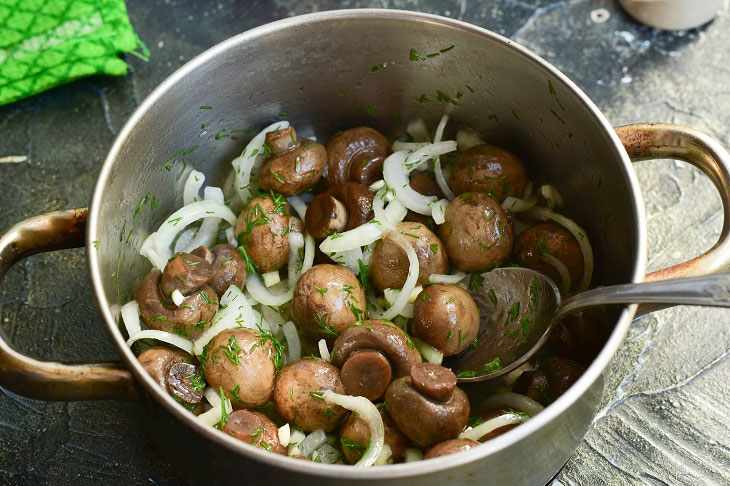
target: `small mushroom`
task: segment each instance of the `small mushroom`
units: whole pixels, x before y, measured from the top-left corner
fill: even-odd
[[[342,452],[347,463],[352,464],[356,463],[363,455],[370,441],[370,430],[367,424],[359,415],[352,413],[345,420],[340,427],[339,436],[339,440]],[[386,411],[387,407],[385,404],[378,404],[378,409],[382,418],[384,427],[384,443],[389,446],[391,451],[391,458],[394,463],[402,461],[404,457],[404,452],[409,443],[408,439],[397,427]]]
[[[288,422],[308,433],[318,429],[328,432],[334,431],[348,410],[336,405],[328,405],[321,394],[327,389],[343,395],[344,390],[337,368],[326,361],[316,358],[292,361],[282,368],[276,376],[274,387],[273,399],[277,412]]]
[[[391,383],[386,392],[386,399],[389,405],[389,413],[400,430],[414,443],[419,447],[428,447],[449,439],[456,438],[466,425],[469,417],[470,405],[465,393],[455,385],[456,378],[451,371],[445,368],[440,372],[422,372],[421,367],[433,365],[426,363],[413,365],[409,376],[402,377]],[[445,396],[444,389],[451,388],[450,382],[454,384],[452,391],[446,401],[438,400]],[[435,389],[439,392],[430,395]]]
[[[512,388],[513,392],[524,395],[544,405],[549,403],[547,392],[549,388],[549,381],[543,369],[539,368],[537,369],[523,372],[514,383]]]
[[[326,192],[318,195],[309,206],[305,220],[307,232],[315,238],[322,239],[335,232],[340,232],[358,227],[373,218],[373,205],[374,193],[366,186],[353,182],[344,182],[330,187]]]
[[[351,395],[363,396],[374,402],[382,396],[392,379],[406,376],[411,372],[411,368],[422,361],[420,354],[408,336],[398,327],[385,321],[375,320],[366,320],[362,324],[347,328],[334,343],[331,355],[333,364],[341,368],[341,378],[346,392]]]
[[[433,196],[439,199],[445,198],[445,196],[436,182],[434,178],[427,174],[423,173],[413,173],[410,178],[409,185],[412,189],[421,194],[427,196]],[[417,222],[423,224],[434,231],[436,227],[435,223],[431,217],[417,213],[409,209],[403,221]]]
[[[288,235],[290,218],[287,201],[283,196],[271,194],[272,195],[260,195],[251,199],[241,213],[235,225],[234,230],[239,243],[243,245],[246,253],[260,272],[264,273],[278,270],[288,262],[289,250],[289,242]]]
[[[367,127],[358,127],[336,133],[326,144],[328,172],[326,178],[327,184],[330,186],[347,181],[354,181],[368,186],[382,177],[382,166],[385,159],[392,151],[390,144],[384,136],[374,129]]]
[[[612,323],[603,308],[592,308],[572,314],[563,319],[556,327],[549,337],[548,345],[554,355],[566,357],[574,360],[584,366],[588,366],[603,347],[613,329]]]
[[[419,294],[414,304],[413,317],[411,324],[412,331],[415,336],[439,350],[446,356],[451,356],[466,350],[474,341],[478,334],[480,322],[478,308],[470,294],[459,286],[443,284],[433,284],[423,289]]]
[[[259,412],[250,410],[236,410],[228,415],[228,422],[224,425],[222,430],[237,439],[274,453],[286,455],[286,448],[281,445],[278,436],[278,428],[274,422],[265,415]]]
[[[464,193],[451,202],[445,211],[445,222],[439,228],[440,236],[445,245],[450,262],[460,270],[469,273],[486,271],[507,260],[512,252],[513,240],[513,227],[506,213],[498,202],[484,193]]]
[[[272,359],[276,351],[270,340],[250,328],[237,328],[220,332],[209,344],[203,361],[206,380],[211,387],[216,390],[222,389],[234,408],[251,408],[263,406],[271,399],[276,369]]]
[[[426,226],[420,223],[412,222],[402,222],[397,224],[396,228],[413,247],[418,258],[419,268],[418,284],[428,283],[431,274],[443,274],[448,272],[448,259],[445,246],[439,238]],[[387,237],[378,241],[375,247],[369,270],[371,281],[376,288],[381,291],[387,288],[402,288],[408,276],[409,262],[407,255],[391,238]]]
[[[303,274],[296,283],[291,306],[291,316],[298,328],[309,336],[317,339],[324,338],[331,342],[345,329],[359,320],[365,319],[367,314],[365,293],[357,278],[344,266],[329,264],[321,264],[313,267]]]
[[[232,285],[236,285],[239,289],[243,289],[247,275],[245,262],[236,248],[228,244],[220,244],[212,247],[210,250],[205,247],[200,247],[192,251],[193,254],[210,261],[213,274],[207,284],[212,287],[220,298],[228,289]]]
[[[321,144],[305,138],[298,137],[293,126],[267,133],[265,147],[271,152],[264,161],[260,172],[259,181],[260,186],[266,190],[272,190],[280,194],[287,196],[303,193],[316,184],[324,172],[327,161],[327,152]]]
[[[202,411],[202,400],[205,384],[202,380],[202,375],[198,367],[193,363],[194,358],[180,349],[164,346],[156,346],[145,351],[138,356],[141,365],[162,389],[179,401],[198,413]]]
[[[548,393],[549,401],[553,401],[560,396],[577,381],[585,370],[581,364],[569,359],[561,357],[555,357],[547,360],[545,368],[549,384]]]
[[[187,295],[206,284],[213,277],[214,272],[211,266],[205,259],[193,254],[187,253],[179,253],[172,258],[165,266],[162,273],[160,288],[164,295],[169,298],[175,289],[179,291],[184,295]]]
[[[149,328],[174,333],[190,339],[196,339],[209,326],[210,320],[218,309],[218,302],[215,291],[211,287],[204,285],[186,297],[180,307],[176,306],[163,295],[160,286],[163,274],[158,270],[153,270],[145,276],[139,286],[135,295],[141,319]]]
[[[481,444],[479,442],[468,439],[450,439],[435,445],[425,452],[424,459],[430,459],[465,451]]]
[[[481,144],[470,148],[459,155],[452,167],[449,184],[454,193],[458,195],[469,192],[483,192],[491,194],[501,203],[508,196],[522,198],[526,182],[526,173],[524,164],[516,155],[504,149],[486,144]]]
[[[545,273],[559,285],[562,280],[560,275],[554,266],[544,261],[544,256],[551,256],[559,260],[567,269],[573,286],[581,281],[584,269],[583,255],[579,244],[575,237],[566,229],[562,226],[554,223],[541,223],[528,228],[517,237],[514,250],[514,256],[515,262],[528,268]]]

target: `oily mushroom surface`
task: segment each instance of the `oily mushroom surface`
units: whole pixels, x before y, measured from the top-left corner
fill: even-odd
[[[547,375],[543,369],[539,368],[537,369],[523,372],[513,384],[512,389],[513,392],[524,395],[544,405],[549,403],[547,392],[549,388],[549,383]]]
[[[472,345],[478,334],[480,324],[478,307],[469,293],[460,287],[446,284],[434,284],[426,287],[419,294],[414,303],[413,318],[411,322],[411,328],[414,335],[423,341],[438,349],[446,356],[450,356],[460,353]]]
[[[177,307],[163,295],[160,288],[163,273],[158,270],[153,270],[144,277],[135,294],[141,319],[149,328],[178,334],[189,339],[196,339],[209,326],[210,320],[218,309],[218,301],[215,291],[210,287],[206,285],[186,296],[181,306]]]
[[[335,430],[348,410],[336,405],[328,405],[322,396],[323,391],[330,390],[340,394],[344,394],[344,389],[339,376],[339,370],[331,364],[319,358],[308,358],[290,362],[277,373],[274,388],[273,399],[277,412],[288,422],[306,432],[310,432],[319,429],[329,432]]]
[[[208,261],[196,255],[188,253],[179,253],[172,258],[164,267],[160,284],[160,288],[163,294],[169,298],[175,289],[179,291],[184,295],[187,295],[206,284],[214,276],[214,271]]]
[[[361,319],[365,318],[367,314],[365,293],[358,279],[348,269],[341,265],[329,264],[321,264],[314,266],[302,275],[297,282],[292,299],[291,312],[292,319],[299,329],[313,339],[319,339],[324,338],[331,342],[335,339],[349,326]]]
[[[263,163],[260,171],[259,184],[264,190],[272,190],[280,194],[289,196],[302,193],[314,186],[323,174],[327,161],[327,152],[321,144],[298,136],[293,126],[266,133],[265,150],[271,151]]]
[[[288,234],[290,217],[287,200],[283,196],[275,195],[260,195],[251,199],[243,209],[234,227],[234,231],[239,243],[242,244],[247,254],[256,266],[258,271],[264,273],[277,270],[288,262],[289,250],[289,243]]]
[[[274,422],[262,413],[251,410],[236,410],[228,415],[228,422],[224,425],[222,430],[237,439],[242,441],[275,453],[285,455],[287,449],[281,445],[278,436],[278,428]]]
[[[391,381],[392,373],[390,362],[381,352],[373,350],[362,350],[353,352],[341,367],[340,376],[347,395],[362,396],[371,401],[379,399],[384,393]]]
[[[438,401],[445,402],[449,400],[457,384],[457,378],[453,372],[446,368],[437,364],[424,362],[412,367],[410,373],[411,382],[416,389],[423,395]]]
[[[519,198],[523,196],[526,180],[526,172],[524,164],[516,155],[509,151],[495,146],[480,144],[461,152],[453,164],[449,182],[450,187],[455,195],[471,192],[483,192],[491,194],[501,203],[508,195]]]
[[[237,409],[259,407],[265,405],[272,397],[276,369],[272,358],[276,352],[270,340],[250,328],[236,328],[221,332],[212,339],[205,354],[204,367],[206,380],[211,387],[216,390],[222,389],[231,402],[232,406]]]
[[[526,267],[547,274],[556,284],[561,285],[562,280],[560,275],[554,266],[544,261],[545,256],[550,256],[559,260],[567,268],[570,278],[572,287],[581,281],[584,270],[584,264],[582,252],[579,243],[572,234],[562,226],[554,223],[540,223],[529,228],[520,234],[516,239],[514,251],[514,259],[516,263]]]
[[[339,438],[340,448],[347,463],[353,464],[360,460],[368,446],[370,439],[370,431],[366,422],[355,413],[351,413],[343,422],[339,431]],[[382,418],[384,427],[384,442],[391,448],[391,457],[394,464],[403,460],[404,452],[409,443],[408,439],[397,427],[386,411],[387,407],[383,404],[379,404],[378,409]]]
[[[392,151],[391,145],[385,137],[376,130],[369,127],[362,126],[338,132],[328,140],[326,146],[328,171],[325,182],[330,186],[347,181],[357,182],[368,186],[382,177],[382,166],[385,159]]]
[[[315,238],[323,239],[335,232],[340,232],[356,228],[369,221],[373,218],[373,207],[374,192],[362,184],[348,181],[331,186],[325,193],[318,194],[308,208],[305,220],[307,232]]]
[[[547,360],[545,364],[545,371],[548,379],[549,387],[547,392],[550,403],[560,396],[577,381],[585,370],[581,364],[569,359],[561,357],[554,357]]]
[[[481,444],[479,442],[468,439],[450,439],[435,445],[426,451],[424,455],[424,459],[429,459],[452,454],[468,450]]]
[[[187,353],[177,348],[165,346],[155,346],[145,351],[137,357],[142,366],[162,389],[184,404],[191,405],[199,404],[202,400],[205,384],[202,380],[201,372],[194,363],[194,358]]]
[[[446,249],[441,240],[424,224],[415,222],[401,222],[396,225],[396,229],[411,245],[414,249],[418,258],[419,268],[418,284],[428,283],[431,274],[443,274],[448,273],[448,259]],[[371,282],[380,292],[387,288],[402,288],[408,276],[409,261],[405,251],[388,237],[379,240],[376,244],[369,269]]]
[[[449,204],[445,213],[445,221],[439,228],[439,234],[445,246],[449,261],[460,270],[468,273],[483,272],[507,260],[512,252],[513,242],[513,227],[506,213],[498,202],[484,193],[473,192],[460,195]]]
[[[456,386],[447,401],[438,400],[421,392],[414,384],[412,380],[413,370],[410,375],[398,379],[392,382],[388,388],[385,396],[389,406],[389,413],[400,430],[415,444],[419,447],[428,447],[449,439],[456,438],[466,425],[469,417],[470,406],[466,394]],[[434,387],[433,383],[431,386],[421,388],[427,390]]]
[[[235,285],[240,289],[244,288],[246,277],[246,264],[242,257],[234,246],[227,244],[214,245],[210,250],[203,246],[193,250],[193,254],[205,259],[210,263],[213,273],[207,283],[216,293],[220,297],[224,294],[231,285]]]

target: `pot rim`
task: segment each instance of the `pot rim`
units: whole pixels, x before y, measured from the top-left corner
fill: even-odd
[[[87,250],[89,269],[95,302],[110,336],[124,363],[147,393],[164,406],[169,413],[207,439],[234,450],[252,460],[274,467],[322,477],[348,479],[391,479],[425,475],[480,460],[525,439],[537,430],[553,421],[583,395],[600,376],[622,342],[638,306],[630,305],[623,309],[611,335],[601,351],[581,377],[560,397],[532,419],[483,445],[458,454],[441,457],[422,462],[404,463],[375,468],[359,468],[346,465],[329,465],[298,460],[270,453],[238,440],[202,423],[161,390],[144,370],[126,343],[103,291],[102,277],[97,252]],[[283,19],[248,30],[219,43],[200,54],[179,68],[159,84],[136,109],[117,136],[102,166],[91,201],[87,226],[86,246],[90,249],[93,241],[99,239],[99,208],[110,173],[119,152],[136,123],[146,114],[169,89],[191,72],[235,46],[266,35],[304,24],[327,21],[375,18],[433,23],[467,32],[507,46],[517,55],[523,56],[566,85],[579,102],[591,112],[611,140],[615,157],[622,161],[629,187],[634,217],[637,222],[638,246],[630,282],[639,282],[644,279],[646,268],[647,234],[644,206],[638,180],[627,154],[612,126],[598,108],[579,87],[555,67],[528,49],[503,36],[472,24],[436,15],[400,10],[378,9],[349,9],[313,13]]]

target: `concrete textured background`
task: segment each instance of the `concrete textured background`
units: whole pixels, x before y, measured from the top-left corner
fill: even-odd
[[[333,8],[378,7],[417,10],[461,19],[503,34],[535,51],[568,75],[594,100],[615,126],[640,120],[685,124],[711,134],[730,147],[730,48],[730,18],[727,14],[698,29],[671,33],[658,31],[635,23],[611,0],[503,0],[485,1],[449,0],[311,1],[289,0],[217,1],[129,0],[127,4],[134,27],[153,52],[149,63],[128,55],[132,70],[126,78],[88,78],[0,109],[0,228],[39,213],[87,205],[100,165],[116,134],[138,104],[165,76],[206,48],[244,30],[283,17]],[[730,425],[725,412],[730,406],[730,311],[680,306],[637,319],[609,369],[603,407],[584,441],[553,484],[730,484]],[[63,403],[28,400],[0,388],[0,484],[177,484],[181,481],[145,435],[136,404],[119,402]],[[114,359],[115,353],[102,330],[91,298],[82,249],[36,256],[12,268],[0,290],[0,322],[6,334],[21,350],[40,358],[72,361]],[[695,169],[677,161],[651,161],[636,165],[645,198],[649,228],[649,267],[656,270],[703,252],[714,243],[722,226],[721,203],[710,182]],[[590,13],[604,7],[612,14],[606,23],[593,23]],[[8,155],[26,155],[29,160],[19,163],[1,162]]]

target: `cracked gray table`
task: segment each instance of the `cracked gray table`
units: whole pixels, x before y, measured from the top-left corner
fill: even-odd
[[[615,125],[638,121],[661,121],[691,125],[730,145],[730,89],[725,82],[730,74],[730,18],[723,16],[701,29],[675,33],[660,32],[635,24],[610,0],[504,0],[476,2],[436,0],[328,1],[216,1],[212,2],[128,0],[131,23],[153,52],[149,63],[129,56],[132,72],[125,78],[89,78],[0,109],[0,229],[29,216],[53,210],[86,206],[101,163],[116,134],[138,104],[166,75],[205,49],[241,31],[286,16],[333,8],[382,7],[418,10],[458,18],[493,30],[526,45],[562,70],[587,92]],[[608,383],[601,410],[585,439],[553,484],[730,484],[730,425],[725,412],[730,406],[730,312],[681,306],[636,320],[608,372]],[[47,403],[25,399],[3,390],[0,394],[0,484],[178,484],[180,480],[144,434],[136,405],[122,402]],[[11,270],[0,292],[0,321],[10,339],[32,356],[65,360],[114,359],[115,353],[98,322],[86,278],[83,249],[33,257]],[[656,270],[697,254],[712,246],[721,229],[720,201],[708,179],[681,162],[654,161],[636,165],[644,192],[649,228],[649,267]],[[591,22],[590,12],[603,6],[612,16],[604,23]],[[28,157],[21,163],[4,157],[16,155]]]

